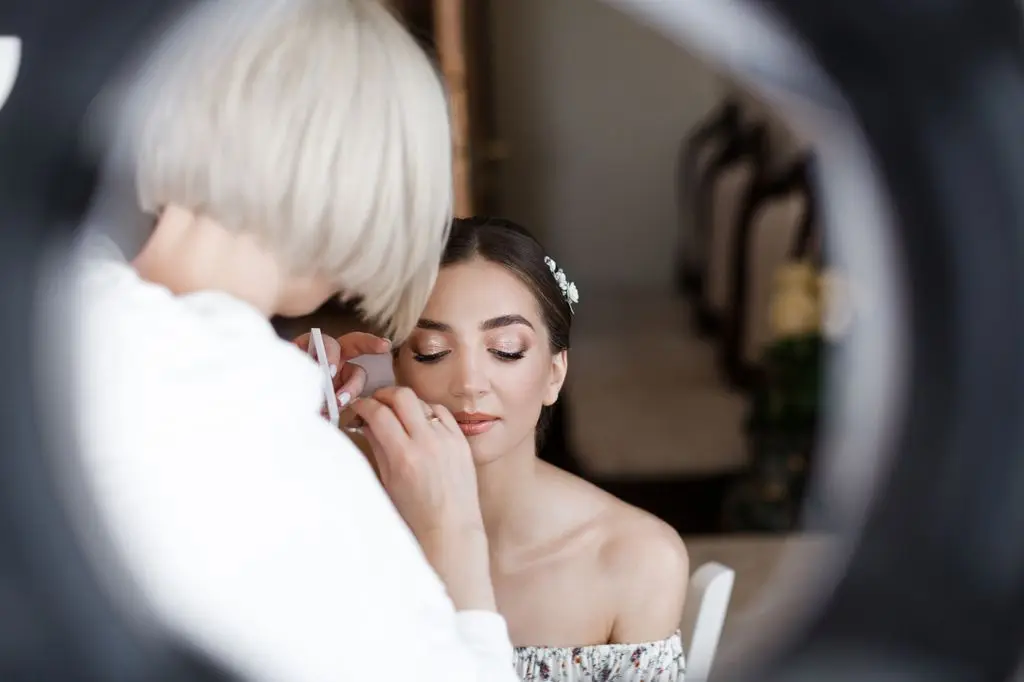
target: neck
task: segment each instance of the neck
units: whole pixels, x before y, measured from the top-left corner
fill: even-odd
[[[144,279],[163,286],[179,295],[202,291],[218,291],[226,293],[253,306],[268,318],[275,314],[279,306],[284,279],[282,268],[275,258],[250,235],[231,232],[217,222],[198,216],[187,210],[172,206],[163,211],[151,236],[132,264]]]
[[[499,549],[503,546],[522,544],[528,541],[536,527],[532,515],[535,511],[530,492],[533,488],[537,470],[536,448],[532,434],[526,441],[501,457],[477,468],[477,480],[485,529],[492,550]]]

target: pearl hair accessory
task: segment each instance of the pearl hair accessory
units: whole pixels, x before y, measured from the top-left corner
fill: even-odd
[[[544,262],[549,268],[562,292],[563,296],[569,305],[570,312],[574,313],[573,305],[579,302],[578,290],[574,282],[568,281],[563,269],[558,268],[554,260],[549,257],[545,257]]]

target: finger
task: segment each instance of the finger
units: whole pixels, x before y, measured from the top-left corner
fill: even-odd
[[[338,369],[342,364],[341,355],[341,348],[336,339],[324,335],[322,338],[326,355],[326,359],[329,366],[336,390],[340,385],[340,381]],[[306,333],[293,340],[293,343],[304,352],[309,353],[310,349],[311,333]]]
[[[367,373],[364,367],[350,363],[345,363],[342,367],[341,372],[335,377],[336,387],[336,394],[339,405],[344,408],[355,398],[361,395],[367,382]]]
[[[337,340],[328,336],[323,336],[322,339],[327,357],[327,360],[330,365],[336,366],[341,364],[341,347]],[[293,340],[294,344],[307,353],[310,351],[311,333],[306,333]]]
[[[371,465],[375,470],[382,484],[387,486],[390,479],[390,471],[388,463],[388,459],[384,454],[383,449],[380,443],[373,435],[371,431],[366,430],[361,433],[362,438],[366,440],[369,446]]]
[[[402,423],[390,407],[372,398],[358,399],[352,404],[351,409],[364,422],[363,433],[372,432],[372,436],[379,442],[382,452],[390,458],[395,456],[409,445],[409,436]]]
[[[324,335],[322,338],[326,355],[326,359],[332,370],[332,376],[338,377],[338,369],[343,365],[344,361],[340,344],[332,337]]]
[[[388,386],[377,390],[372,396],[377,400],[392,407],[397,413],[401,406],[408,410],[410,417],[414,418],[417,413],[415,406],[417,405],[425,420],[429,420],[433,415],[433,409],[418,397],[410,388],[398,386]]]
[[[428,427],[428,420],[433,414],[431,408],[417,397],[413,391],[406,387],[387,387],[377,391],[374,395],[375,399],[384,404],[390,406],[401,421],[407,433],[411,436],[425,432]]]
[[[460,431],[457,421],[445,406],[438,404],[431,404],[430,406],[434,414],[443,425],[450,430],[455,431]]]
[[[389,340],[364,332],[353,332],[337,338],[337,343],[339,344],[341,361],[346,362],[351,359],[363,355],[370,355],[388,353],[391,349],[391,344]]]
[[[339,427],[346,432],[361,432],[362,428],[365,424],[362,418],[357,415],[354,410],[350,407],[339,411]]]

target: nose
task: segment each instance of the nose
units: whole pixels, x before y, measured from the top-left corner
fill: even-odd
[[[489,390],[490,385],[486,370],[486,358],[475,352],[466,351],[458,354],[456,361],[456,369],[452,378],[451,393],[457,397],[474,397],[486,394]]]

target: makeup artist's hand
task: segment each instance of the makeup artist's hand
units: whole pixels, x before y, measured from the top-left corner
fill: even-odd
[[[350,407],[365,423],[362,432],[369,442],[384,487],[423,549],[428,560],[445,583],[457,609],[495,609],[493,587],[490,580],[487,539],[484,531],[475,469],[468,442],[450,412],[442,405],[426,405],[410,388],[390,387],[377,391],[372,397],[358,400]]]
[[[344,408],[355,398],[361,394],[367,384],[367,374],[365,369],[348,361],[360,356],[388,353],[391,349],[391,343],[386,339],[365,332],[353,332],[334,339],[325,335],[323,339],[328,363],[337,370],[333,377],[334,388],[340,407]],[[303,350],[307,352],[311,334],[306,333],[292,341]]]

